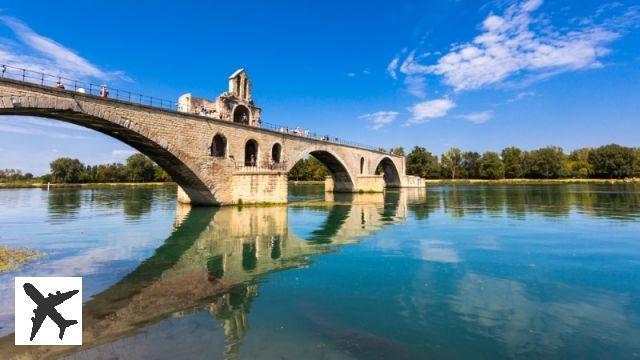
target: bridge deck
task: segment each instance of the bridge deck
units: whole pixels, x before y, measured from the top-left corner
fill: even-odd
[[[114,88],[110,88],[108,97],[100,96],[100,85],[34,71],[0,64],[0,82],[5,82],[27,86],[32,89],[41,89],[45,91],[55,91],[57,95],[64,94],[88,98],[109,103],[116,103],[145,109],[189,116],[234,125],[244,129],[248,128],[280,134],[289,138],[304,138],[312,141],[329,143],[358,149],[362,149],[390,156],[397,156],[372,146],[342,139],[336,140],[323,140],[312,137],[298,135],[280,131],[280,129],[291,129],[292,127],[275,124],[263,121],[261,127],[235,123],[197,114],[178,111],[176,102],[157,97],[153,97]],[[63,85],[64,89],[57,87]]]

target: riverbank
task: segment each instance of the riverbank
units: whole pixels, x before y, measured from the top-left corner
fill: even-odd
[[[496,180],[480,179],[424,179],[426,186],[433,185],[538,185],[561,184],[606,184],[629,183],[636,183],[640,184],[640,178],[610,179],[591,179],[593,178],[575,179],[500,179]],[[289,181],[289,184],[296,185],[324,184],[324,181]]]
[[[101,188],[125,186],[129,186],[133,187],[138,186],[175,186],[175,182],[118,182],[116,183],[53,183],[49,184],[50,188]],[[47,188],[47,183],[37,182],[0,182],[0,189],[27,188]]]
[[[42,256],[42,254],[37,252],[25,249],[12,249],[4,245],[0,245],[0,272],[4,272],[14,270],[18,268],[28,261],[35,258]]]
[[[312,185],[323,184],[326,182],[322,181],[295,181],[291,180],[287,182],[289,183],[287,184],[296,185]]]
[[[633,183],[640,183],[640,178],[628,178],[624,179],[500,179],[496,180],[478,179],[426,179],[425,182],[427,186],[432,185],[540,185],[563,184],[610,184]]]
[[[477,179],[425,179],[426,186],[433,185],[537,185],[585,183],[588,184],[608,184],[631,183],[640,184],[640,178],[628,178],[624,179],[501,179],[497,180]],[[98,188],[121,187],[154,186],[175,186],[175,182],[118,182],[116,183],[53,183],[49,184],[50,188]],[[0,182],[0,189],[31,188],[47,188],[47,184],[40,182]],[[323,185],[325,181],[289,181],[289,185]]]

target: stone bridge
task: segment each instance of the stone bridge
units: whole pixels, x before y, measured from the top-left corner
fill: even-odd
[[[350,145],[309,134],[303,130],[283,128],[268,129],[260,122],[260,109],[255,106],[251,96],[251,84],[245,71],[241,69],[229,77],[229,91],[222,93],[214,102],[186,94],[180,97],[177,111],[114,99],[106,95],[98,96],[87,93],[82,89],[71,90],[5,78],[0,79],[0,115],[15,115],[36,116],[60,120],[95,130],[117,139],[145,154],[165,170],[179,185],[179,201],[199,205],[227,205],[241,203],[283,203],[287,201],[287,173],[299,160],[312,155],[322,162],[331,174],[324,185],[327,192],[382,192],[385,187],[400,187],[425,186],[421,179],[405,175],[405,163],[403,157],[358,146]],[[379,165],[383,172],[376,176]]]

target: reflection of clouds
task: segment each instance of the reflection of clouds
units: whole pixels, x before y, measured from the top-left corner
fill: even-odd
[[[420,240],[418,246],[419,258],[425,261],[448,263],[459,263],[461,260],[456,251],[452,247],[453,243],[448,241],[434,240]]]
[[[156,247],[159,239],[140,233],[137,233],[134,241],[129,237],[122,237],[110,239],[107,244],[95,244],[95,246],[104,246],[104,247],[92,248],[77,254],[57,259],[53,259],[46,257],[36,260],[17,273],[13,272],[0,276],[0,335],[8,334],[13,330],[14,314],[14,284],[13,277],[18,276],[81,276],[85,277],[109,274],[116,276],[129,269],[118,268],[119,264],[126,266],[130,261],[140,259],[140,254]],[[88,283],[86,280],[83,286],[85,297],[96,291],[92,288],[102,285],[95,283]],[[57,249],[74,246],[70,244],[58,244]]]
[[[481,234],[475,242],[473,247],[480,249],[486,250],[497,251],[501,250],[500,244],[498,241],[498,237],[495,235]]]
[[[389,236],[376,239],[372,244],[375,248],[388,254],[396,254],[400,255],[405,254],[411,257],[425,261],[430,262],[449,263],[454,264],[463,261],[454,247],[454,243],[451,241],[428,239],[409,241],[400,237]]]
[[[520,282],[469,273],[465,275],[460,281],[457,295],[452,302],[452,309],[463,319],[478,326],[470,329],[505,344],[509,356],[529,355],[536,354],[544,349],[560,349],[572,342],[571,348],[585,348],[595,342],[612,346],[622,344],[640,350],[640,346],[634,340],[640,336],[640,332],[631,326],[624,310],[629,300],[608,294],[596,294],[589,292],[588,296],[581,290],[573,288],[563,289],[562,293],[563,299],[559,301],[554,299],[545,300],[528,298],[525,286]]]

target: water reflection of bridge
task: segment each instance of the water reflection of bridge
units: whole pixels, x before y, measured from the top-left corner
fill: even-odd
[[[239,342],[249,329],[248,316],[252,302],[259,292],[258,277],[281,270],[309,265],[312,255],[331,253],[341,246],[355,242],[388,226],[406,219],[408,198],[425,197],[425,190],[407,189],[385,194],[337,194],[327,202],[314,202],[298,205],[324,212],[326,216],[320,227],[304,238],[295,234],[288,222],[290,206],[260,207],[190,208],[179,205],[174,232],[154,254],[112,287],[96,295],[83,306],[83,350],[99,346],[134,334],[139,330],[170,316],[179,316],[203,309],[208,310],[215,319],[223,321],[227,347],[220,352],[235,353]],[[78,347],[13,347],[13,335],[0,339],[0,351],[9,358],[29,358],[56,357],[77,352]]]

